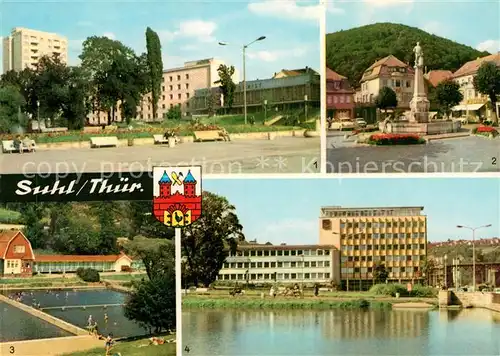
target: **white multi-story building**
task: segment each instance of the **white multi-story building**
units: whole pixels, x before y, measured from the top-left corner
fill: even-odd
[[[322,245],[274,245],[251,244],[239,246],[235,254],[230,254],[219,273],[217,280],[221,281],[258,284],[271,283],[302,283],[306,284],[321,283],[328,283],[332,281],[337,284],[340,280],[339,259],[339,252],[334,246]]]
[[[17,27],[12,30],[10,36],[3,38],[3,73],[11,70],[20,71],[26,68],[34,68],[42,56],[47,56],[58,55],[62,63],[67,63],[68,57],[68,42],[66,38],[57,34]]]

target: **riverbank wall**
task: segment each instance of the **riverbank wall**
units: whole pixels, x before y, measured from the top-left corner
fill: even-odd
[[[10,305],[19,309],[29,314],[45,321],[53,325],[74,335],[81,336],[88,335],[88,331],[60,319],[54,317],[44,312],[24,304],[11,299],[5,296],[0,295],[0,301]]]
[[[86,335],[84,336],[73,336],[47,339],[29,340],[0,343],[0,355],[50,356],[53,356],[85,351],[100,347],[104,348],[104,342],[90,335]]]
[[[444,291],[439,291],[439,303],[440,307],[456,306],[460,306],[465,308],[472,307],[476,307],[483,308],[495,311],[500,312],[500,293],[484,292],[466,292]]]

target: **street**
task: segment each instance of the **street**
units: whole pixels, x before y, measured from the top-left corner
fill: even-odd
[[[227,142],[185,143],[172,148],[165,146],[141,146],[93,149],[41,150],[34,153],[16,154],[0,154],[0,173],[55,173],[62,174],[71,172],[132,171],[138,171],[151,170],[154,165],[202,165],[203,174],[273,173],[312,173],[319,172],[320,167],[319,163],[320,143],[319,138],[307,138],[286,137],[273,140],[246,140]]]
[[[500,140],[472,136],[432,141],[424,145],[390,146],[357,146],[352,139],[345,140],[343,135],[328,135],[327,140],[327,173],[457,173],[490,172],[500,172],[500,164],[497,160],[500,156]]]

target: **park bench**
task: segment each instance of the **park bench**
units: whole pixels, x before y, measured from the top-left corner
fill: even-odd
[[[2,141],[2,149],[4,153],[8,153],[21,152],[19,153],[28,152],[35,152],[36,150],[36,144],[34,140],[30,139],[26,140],[22,140],[20,147],[20,149],[15,147],[14,142],[13,140],[8,140]]]
[[[117,147],[118,145],[118,138],[115,136],[105,136],[101,137],[91,137],[90,140],[91,146],[92,148],[111,147]]]
[[[168,138],[165,138],[165,136],[160,134],[156,134],[158,135],[153,135],[154,140],[154,144],[168,144]]]
[[[220,141],[218,140],[225,141],[229,141],[229,139],[228,135],[224,133],[220,130],[206,130],[204,131],[195,131],[193,132],[195,139],[195,141],[199,142],[208,141]]]

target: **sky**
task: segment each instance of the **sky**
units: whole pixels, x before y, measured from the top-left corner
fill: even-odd
[[[226,197],[236,208],[236,212],[244,228],[244,232],[247,240],[257,239],[258,243],[319,244],[319,225],[320,207],[325,206],[364,207],[424,206],[423,214],[427,215],[428,223],[428,238],[430,242],[461,239],[471,239],[471,230],[459,229],[455,225],[475,227],[492,224],[491,228],[476,230],[476,238],[500,237],[500,180],[495,178],[380,178],[274,179],[210,179],[206,177],[203,181],[203,189]]]
[[[247,50],[246,74],[248,80],[268,78],[280,70],[309,67],[319,70],[320,63],[319,40],[320,36],[318,19],[322,12],[317,1],[300,2],[287,0],[270,0],[262,2],[236,1],[195,1],[191,0],[177,1],[115,0],[111,1],[49,0],[1,0],[0,5],[0,36],[7,36],[13,27],[22,27],[56,33],[67,37],[70,43],[69,50],[70,64],[77,64],[83,40],[92,35],[104,36],[121,41],[138,52],[145,52],[145,30],[148,25],[159,34],[162,45],[164,69],[182,66],[183,62],[214,57],[234,66],[242,74],[242,46],[261,36],[266,36],[265,40],[254,43]],[[217,42],[228,42],[229,46],[220,46]]]
[[[500,1],[496,0],[359,0],[343,0],[337,1],[327,0],[329,10],[327,14],[326,27],[328,33],[380,22],[400,23],[406,25],[419,28],[428,32],[480,50],[484,50],[494,53],[500,50]]]

